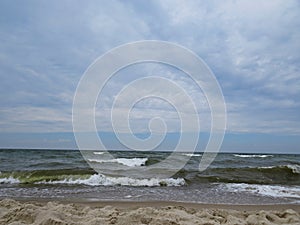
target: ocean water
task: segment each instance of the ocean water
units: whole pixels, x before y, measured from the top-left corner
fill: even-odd
[[[172,177],[163,179],[155,176],[147,178],[135,178],[125,174],[131,167],[143,168],[157,163],[165,159],[170,153],[162,152],[110,151],[114,159],[107,159],[103,151],[89,151],[89,163],[95,165],[109,165],[109,171],[105,171],[105,175],[95,172],[84,159],[78,150],[59,150],[1,149],[0,154],[0,198],[35,199],[43,198],[48,199],[81,200],[89,201],[106,200],[147,201],[177,201],[207,203],[234,204],[283,204],[287,203],[300,204],[300,155],[278,154],[253,154],[219,153],[214,161],[206,171],[199,173],[198,168],[202,153],[178,153],[178,160],[190,156],[188,163]],[[161,174],[166,169],[161,168]]]

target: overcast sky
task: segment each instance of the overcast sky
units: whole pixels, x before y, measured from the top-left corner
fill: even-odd
[[[19,1],[1,0],[0,6],[0,147],[74,148],[74,141],[72,135],[72,102],[77,85],[85,70],[95,59],[116,46],[130,42],[150,39],[168,41],[187,47],[203,59],[214,73],[222,89],[227,107],[227,133],[224,144],[226,150],[249,151],[299,152],[300,136],[300,1],[273,0],[269,1],[178,1],[174,0],[150,1]],[[191,81],[174,68],[151,64],[141,66],[137,65],[119,72],[107,87],[106,95],[98,101],[98,116],[99,132],[111,132],[110,126],[106,125],[105,102],[109,104],[125,83],[141,76],[160,75],[174,80],[186,88],[196,103],[203,126],[206,133],[208,111],[207,103],[201,91],[195,91]],[[171,133],[178,131],[178,122],[173,107],[158,99],[149,99],[142,102],[133,110],[132,125],[137,133],[147,132],[147,122],[152,116],[164,115]]]

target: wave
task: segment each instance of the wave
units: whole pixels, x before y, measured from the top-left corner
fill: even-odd
[[[277,169],[289,170],[293,173],[296,174],[300,174],[300,167],[299,165],[295,165],[290,164],[286,165],[273,166],[261,167],[257,167],[260,169],[264,169],[268,170],[269,169],[274,169],[272,170]]]
[[[106,152],[93,152],[93,154],[97,155],[101,155],[105,153]]]
[[[225,168],[219,167],[208,169],[209,170],[213,172],[214,174],[218,174],[219,172],[224,173],[224,172],[229,173],[233,173],[240,174],[244,172],[246,172],[250,174],[251,172],[254,175],[258,173],[258,172],[263,173],[268,173],[273,174],[279,176],[283,174],[291,174],[289,175],[296,174],[300,174],[300,165],[292,164],[288,164],[286,165],[267,166],[259,167],[227,167]]]
[[[14,178],[14,177],[11,176],[9,177],[0,178],[0,184],[17,184],[21,183],[19,179]]]
[[[226,184],[225,187],[228,191],[235,192],[248,192],[258,195],[286,198],[299,198],[300,200],[300,186],[296,186],[292,187],[291,186],[287,187],[279,185],[263,185],[247,184],[243,183],[239,184],[234,183],[230,184]]]
[[[159,186],[181,186],[185,185],[185,180],[182,178],[175,178],[161,179],[157,178],[143,179],[137,179],[126,177],[109,177],[102,175],[98,174],[94,174],[87,178],[81,178],[71,177],[60,180],[45,180],[32,183],[35,184],[56,184],[77,185],[100,186],[146,186],[150,187]],[[27,183],[29,182],[19,180],[19,179],[12,177],[6,178],[0,178],[0,184],[20,184]]]
[[[198,157],[202,156],[202,154],[198,154],[188,153],[183,153],[182,155],[190,157]]]
[[[284,165],[262,167],[224,167],[226,168],[218,167],[212,167],[201,173],[199,171],[188,168],[185,168],[179,171],[176,175],[180,177],[184,177],[188,184],[203,183],[240,183],[268,185],[282,185],[286,184],[295,185],[300,185],[300,165],[292,164]]]
[[[255,154],[257,155],[242,154],[234,154],[235,157],[246,158],[260,158],[273,157],[273,155],[261,155]]]
[[[46,181],[38,182],[38,184],[72,184],[70,185],[79,184],[91,186],[116,186],[114,185],[123,186],[147,186],[151,187],[156,186],[181,186],[185,185],[185,180],[182,178],[172,178],[162,179],[156,178],[142,179],[138,179],[126,177],[110,177],[99,174],[95,174],[86,179],[71,179],[73,178],[68,179],[52,181]]]
[[[284,167],[286,167],[292,170],[294,174],[295,173],[296,174],[300,174],[300,166],[298,165],[287,165]]]
[[[145,166],[148,159],[149,158],[118,158],[114,159],[105,160],[93,159],[87,159],[91,162],[102,163],[118,163],[129,167],[144,166]]]
[[[300,164],[283,164],[283,165],[259,167],[212,167],[201,173],[195,168],[188,166],[177,172],[175,176],[177,178],[175,182],[182,182],[188,185],[194,185],[206,183],[243,183],[261,185],[283,185],[287,184],[292,185],[300,185]],[[127,173],[128,168],[121,168],[124,177],[114,177],[111,175],[106,174],[107,176],[98,177],[97,173],[93,170],[89,168],[83,169],[79,168],[69,169],[43,170],[37,170],[31,171],[27,170],[21,171],[2,171],[0,174],[0,184],[40,184],[45,183],[72,184],[72,183],[92,185],[93,183],[97,185],[116,185],[145,186],[161,186],[165,183],[166,186],[172,186],[172,180],[163,180],[154,178],[155,176],[151,179],[132,179]],[[141,165],[151,160],[146,161],[147,158],[138,158],[134,159],[126,159],[131,161],[131,165]],[[137,163],[137,159],[139,159],[140,163]]]
[[[167,178],[163,179],[159,178],[140,179],[127,177],[115,177],[107,176],[93,172],[89,170],[80,170],[76,171],[64,170],[53,170],[48,171],[31,171],[9,172],[4,172],[0,174],[0,184],[28,184],[32,185],[47,184],[76,185],[101,186],[116,186],[114,185],[123,186],[181,186],[187,184],[183,178]]]
[[[94,174],[95,174],[95,171],[91,169],[60,169],[56,170],[46,170],[24,171],[2,172],[0,175],[0,183],[13,184],[21,183],[22,184],[32,184],[41,181],[56,180],[60,180],[70,178],[85,178],[89,177]]]

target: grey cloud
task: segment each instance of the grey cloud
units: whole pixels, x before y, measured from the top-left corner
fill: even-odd
[[[204,59],[215,73],[223,89],[228,108],[228,127],[229,131],[248,132],[279,132],[285,130],[292,133],[297,132],[300,93],[299,89],[300,81],[299,77],[300,23],[298,19],[300,11],[299,3],[295,1],[271,1],[267,2],[255,1],[227,1],[221,3],[217,1],[152,1],[146,4],[140,2],[112,1],[99,1],[77,2],[62,1],[58,3],[33,1],[13,3],[3,0],[0,4],[0,80],[0,102],[2,123],[1,129],[19,130],[22,123],[22,130],[30,129],[35,118],[40,121],[47,121],[40,127],[46,130],[64,129],[69,130],[71,126],[70,119],[71,105],[76,86],[83,72],[94,59],[113,47],[131,41],[146,39],[158,39],[175,42],[191,49]],[[154,71],[174,80],[187,89],[200,108],[207,113],[207,103],[201,94],[186,80],[177,74],[168,74],[167,70],[158,69]],[[140,76],[136,74],[124,77],[111,83],[111,90],[107,90],[107,94],[102,100],[103,108],[109,107],[119,87],[132,78]],[[152,101],[141,105],[144,109],[151,108],[168,111],[166,106]],[[6,111],[9,107],[27,116],[16,117]],[[52,124],[41,115],[62,119],[54,120]],[[265,124],[257,127],[256,124]]]

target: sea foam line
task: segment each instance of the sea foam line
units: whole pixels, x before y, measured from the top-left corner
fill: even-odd
[[[245,192],[262,195],[265,196],[277,197],[286,198],[295,198],[300,199],[300,186],[288,187],[277,185],[267,185],[249,184],[243,183],[239,184],[235,183],[229,183],[231,184],[226,184],[226,189],[232,192]]]

